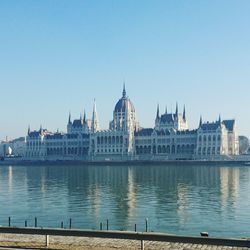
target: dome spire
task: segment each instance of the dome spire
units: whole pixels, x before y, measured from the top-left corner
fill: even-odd
[[[123,88],[122,97],[125,98],[126,98],[126,92],[125,85],[125,81],[123,84]]]

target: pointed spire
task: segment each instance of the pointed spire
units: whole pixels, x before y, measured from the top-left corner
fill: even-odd
[[[80,121],[82,125],[83,123],[82,112],[81,114],[80,112]]]
[[[93,110],[92,119],[91,128],[93,133],[94,132],[95,132],[99,130],[98,118],[97,118],[96,103],[94,98]]]
[[[159,119],[160,118],[159,113],[159,104],[157,104],[157,110],[156,119]]]
[[[175,113],[177,117],[178,115],[178,102],[176,102],[176,110]]]
[[[69,112],[68,124],[71,124],[71,112]]]
[[[199,128],[200,126],[201,128],[203,121],[202,120],[202,116],[200,116]]]
[[[28,127],[28,131],[27,133],[29,136],[30,132],[30,125]]]
[[[126,98],[126,92],[125,85],[125,81],[123,84],[123,88],[122,97],[125,98]]]
[[[167,114],[167,105],[165,109],[165,114]]]
[[[42,130],[42,125],[40,125],[40,130],[38,131],[42,132],[43,128]]]
[[[84,112],[83,123],[86,123],[86,112],[84,108]]]
[[[185,106],[184,104],[183,115],[183,120],[186,120],[186,111]]]
[[[221,123],[221,115],[219,115],[219,119],[218,122]]]

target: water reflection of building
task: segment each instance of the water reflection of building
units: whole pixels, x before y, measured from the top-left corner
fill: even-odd
[[[226,167],[224,168],[220,168],[220,183],[221,201],[223,206],[226,206],[230,201],[230,207],[235,206],[239,193],[239,188],[240,182],[239,184],[240,178],[240,172],[239,168],[234,168]]]
[[[187,209],[188,211],[188,189],[186,185],[181,183],[177,185],[177,213],[179,217],[180,223],[184,224],[188,216]]]
[[[134,211],[136,204],[136,194],[135,190],[134,181],[133,170],[130,168],[128,168],[128,195],[127,200],[128,214],[128,218],[132,218],[134,215]]]
[[[11,192],[12,190],[12,185],[13,177],[13,173],[12,166],[9,166],[8,171],[8,188],[9,190],[7,191]]]
[[[100,210],[102,203],[102,192],[100,187],[99,187],[98,183],[96,183],[91,185],[90,185],[88,189],[88,196],[91,197],[90,201],[91,209],[93,214],[93,218],[99,218],[100,216]]]
[[[187,227],[191,221],[199,224],[200,220],[208,221],[209,217],[225,219],[225,216],[233,216],[239,211],[235,209],[239,199],[239,192],[245,189],[239,190],[240,180],[240,171],[247,171],[239,168],[200,166],[138,166],[134,167],[116,166],[67,166],[30,167],[24,168],[13,167],[1,169],[1,179],[5,182],[2,186],[11,195],[6,195],[6,207],[9,201],[15,204],[17,197],[11,194],[17,192],[16,187],[23,189],[19,202],[27,201],[23,207],[18,209],[28,209],[32,216],[44,216],[44,218],[59,222],[63,219],[73,218],[74,225],[79,226],[81,221],[85,228],[98,228],[101,221],[105,224],[106,218],[110,220],[111,229],[132,229],[135,222],[142,225],[147,216],[154,231],[162,227]],[[26,219],[22,213],[22,222]],[[248,181],[248,177],[243,181]],[[13,187],[13,191],[8,189]]]

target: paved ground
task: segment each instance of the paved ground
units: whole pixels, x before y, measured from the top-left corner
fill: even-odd
[[[0,234],[0,246],[3,249],[8,249],[9,246],[12,249],[34,249],[67,250],[82,250],[86,249],[93,250],[115,250],[119,249],[126,250],[137,250],[141,249],[141,242],[132,240],[105,239],[99,238],[66,237],[58,236],[50,236],[49,240],[50,242],[49,246],[46,248],[45,240],[45,236],[23,235]],[[250,250],[247,248],[238,247],[218,246],[206,245],[190,244],[178,243],[162,242],[158,242],[144,241],[144,250],[190,250],[194,249],[205,250]]]

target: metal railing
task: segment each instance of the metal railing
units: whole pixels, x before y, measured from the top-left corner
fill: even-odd
[[[250,239],[233,239],[223,238],[201,237],[179,236],[166,234],[162,233],[142,232],[118,231],[90,230],[63,229],[39,228],[32,228],[4,227],[0,227],[0,234],[10,234],[33,235],[41,235],[45,236],[45,246],[49,246],[49,236],[61,236],[68,237],[66,236],[87,237],[101,238],[112,239],[116,239],[137,240],[141,242],[141,249],[144,250],[144,241],[157,241],[164,242],[185,243],[194,244],[215,245],[222,246],[245,247],[250,248]]]

